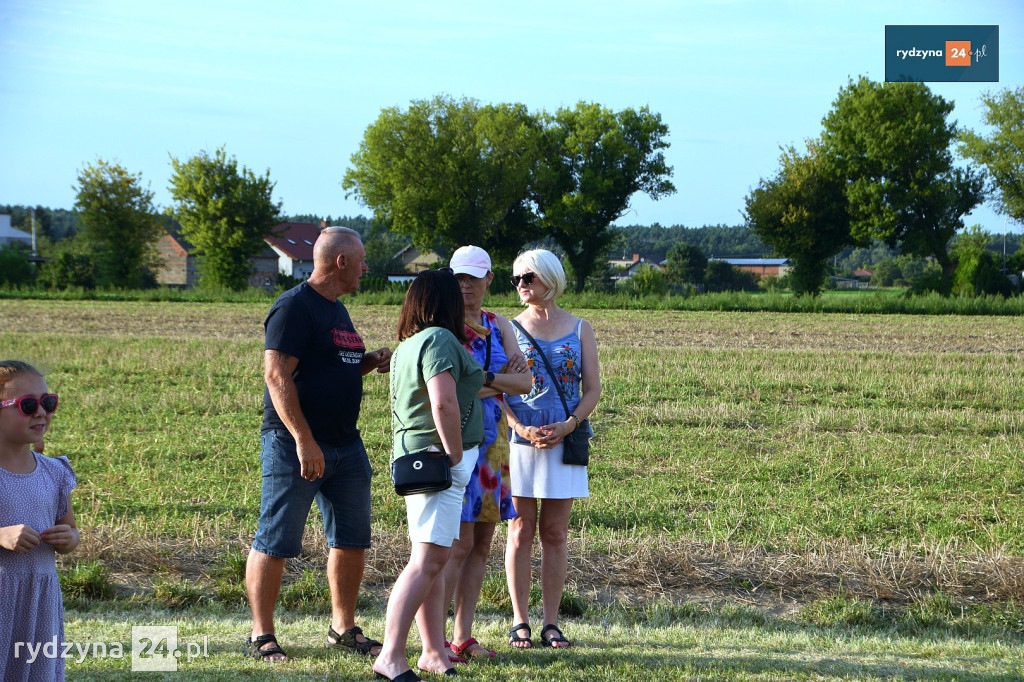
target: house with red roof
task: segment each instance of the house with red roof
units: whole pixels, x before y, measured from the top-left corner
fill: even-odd
[[[313,271],[313,247],[322,227],[312,223],[300,222],[287,222],[276,226],[271,235],[264,239],[277,256],[277,273],[301,280],[307,279]]]

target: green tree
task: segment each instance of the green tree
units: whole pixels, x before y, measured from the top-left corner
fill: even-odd
[[[158,263],[154,245],[160,236],[160,228],[153,202],[153,193],[141,186],[141,174],[132,174],[119,164],[98,159],[95,164],[87,164],[79,172],[75,207],[84,228],[83,235],[93,250],[97,285],[136,288],[154,284],[153,271]]]
[[[781,169],[774,178],[761,181],[746,199],[746,221],[762,241],[794,263],[789,279],[795,293],[817,295],[828,273],[828,260],[852,242],[842,179],[822,156],[816,143],[808,141],[806,154],[800,154],[792,146],[785,150],[780,159]]]
[[[77,253],[70,249],[63,249],[51,256],[49,261],[42,265],[38,280],[50,288],[63,289],[73,287],[94,288],[96,279],[96,270],[92,255],[85,253]]]
[[[28,260],[28,253],[26,249],[18,245],[5,243],[0,246],[0,285],[7,284],[16,285],[25,284],[31,281],[33,277],[32,267]]]
[[[707,292],[742,291],[758,291],[758,276],[748,271],[741,270],[722,260],[709,260],[704,277]]]
[[[962,131],[959,136],[961,154],[984,166],[989,174],[991,190],[995,195],[997,210],[1020,224],[1024,224],[1024,86],[995,93],[985,93],[981,99],[986,108],[984,115],[985,123],[995,128],[986,138],[971,131]]]
[[[536,218],[530,202],[530,180],[538,159],[536,145],[540,128],[536,118],[521,104],[480,105],[476,100],[438,96],[428,100],[413,101],[407,110],[388,108],[366,130],[358,151],[350,157],[352,166],[346,171],[342,184],[348,196],[354,196],[373,211],[376,218],[396,234],[410,237],[417,249],[451,251],[464,244],[477,244],[488,250],[495,261],[512,260],[526,241],[536,237]]]
[[[367,276],[372,277],[384,278],[390,273],[401,271],[402,267],[401,260],[396,256],[408,242],[408,239],[404,239],[392,233],[378,223],[369,229],[368,234],[364,235],[364,243],[366,254],[366,261],[368,268]]]
[[[169,189],[176,204],[170,213],[181,225],[183,236],[196,247],[200,262],[200,281],[204,284],[229,287],[237,290],[245,288],[251,271],[250,258],[259,254],[265,247],[264,239],[280,221],[281,204],[272,202],[272,193],[276,184],[270,180],[269,169],[260,177],[243,166],[240,170],[234,157],[229,158],[222,146],[211,156],[203,150],[184,163],[171,157],[173,172]]]
[[[676,191],[669,179],[673,169],[665,163],[663,151],[670,145],[665,139],[669,131],[659,114],[651,112],[647,107],[614,112],[597,104],[580,102],[573,108],[561,108],[553,115],[545,115],[541,149],[541,161],[533,186],[533,196],[544,232],[552,237],[565,253],[572,272],[576,291],[581,291],[588,276],[606,259],[608,250],[617,237],[610,224],[625,214],[634,193],[643,192],[655,200]]]
[[[666,279],[673,284],[693,284],[702,283],[708,260],[703,251],[697,246],[685,243],[679,243],[669,249],[667,256]]]
[[[869,282],[874,286],[879,287],[892,287],[897,279],[902,279],[903,275],[895,261],[890,259],[881,261],[875,264],[873,272]]]
[[[635,295],[652,295],[661,296],[665,294],[667,289],[666,277],[660,268],[650,264],[643,264],[637,268],[632,276],[622,281],[625,288]]]
[[[823,151],[846,181],[846,195],[849,203],[851,235],[856,239],[879,238],[891,246],[901,243],[904,252],[923,256],[932,255],[941,266],[944,284],[948,284],[953,267],[947,248],[948,241],[963,225],[963,217],[983,200],[983,178],[971,170],[954,168],[950,146],[958,133],[954,122],[946,121],[954,106],[922,83],[878,83],[862,77],[841,89],[831,111],[824,118]]]
[[[952,276],[951,294],[959,295],[1000,294],[1008,297],[1013,294],[1013,288],[1008,278],[999,271],[1000,265],[993,253],[986,248],[993,236],[979,225],[972,225],[952,240],[950,251],[956,262],[956,266]]]

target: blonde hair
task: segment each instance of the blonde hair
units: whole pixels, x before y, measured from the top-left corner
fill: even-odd
[[[533,271],[549,289],[543,300],[551,300],[556,298],[564,292],[566,287],[566,279],[564,270],[560,260],[552,252],[542,249],[536,249],[522,252],[515,260],[513,264],[513,273],[522,274],[523,271]]]
[[[35,367],[25,362],[18,360],[4,360],[0,362],[0,395],[3,394],[8,384],[17,377],[23,374],[33,374],[40,377],[44,376]]]

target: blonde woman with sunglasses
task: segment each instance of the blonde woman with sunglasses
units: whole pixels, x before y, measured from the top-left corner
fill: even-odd
[[[571,645],[558,626],[558,608],[566,580],[568,523],[573,500],[589,496],[586,466],[564,464],[562,439],[581,425],[597,406],[601,391],[596,342],[592,325],[559,307],[556,301],[565,288],[565,275],[560,260],[547,250],[533,250],[522,253],[514,262],[512,281],[526,310],[514,319],[529,333],[529,337],[516,328],[517,341],[533,374],[533,388],[529,394],[507,396],[512,433],[510,447],[510,484],[517,517],[509,521],[505,566],[515,619],[508,643],[514,648],[529,648],[533,646],[528,607],[531,578],[531,556],[534,537],[539,534],[541,545],[541,578],[543,617],[539,644],[557,649]],[[565,396],[565,407],[555,387],[556,381]],[[541,351],[546,356],[552,371],[540,356]]]

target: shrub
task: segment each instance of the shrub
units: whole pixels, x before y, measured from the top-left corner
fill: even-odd
[[[161,602],[169,608],[174,609],[185,609],[199,604],[203,599],[203,593],[188,579],[172,580],[160,577],[153,580],[154,599]]]
[[[622,288],[637,296],[645,296],[649,295],[662,296],[667,292],[667,282],[663,272],[657,267],[650,265],[641,265],[630,278],[622,281]]]
[[[109,579],[110,572],[106,566],[96,560],[87,562],[76,562],[60,571],[60,581],[62,593],[65,599],[71,600],[82,599],[111,599],[114,595],[114,589]]]
[[[0,284],[16,285],[27,284],[33,279],[33,271],[25,250],[19,246],[4,243],[0,248]]]

